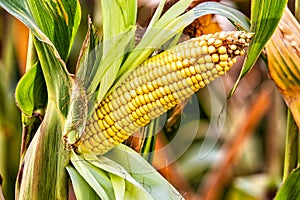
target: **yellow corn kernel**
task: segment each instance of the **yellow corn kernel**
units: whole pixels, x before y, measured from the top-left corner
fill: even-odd
[[[88,121],[84,132],[76,145],[79,152],[83,153],[87,151],[94,154],[99,155],[104,153],[125,140],[135,131],[177,104],[208,84],[219,76],[225,74],[228,69],[236,62],[236,57],[244,55],[245,49],[249,44],[252,35],[241,31],[232,31],[228,32],[222,32],[201,36],[182,43],[162,53],[150,58],[138,67],[106,98],[101,103],[96,106],[95,112]]]

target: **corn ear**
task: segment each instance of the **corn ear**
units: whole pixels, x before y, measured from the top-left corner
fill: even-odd
[[[149,123],[151,119],[154,119],[173,107],[181,101],[189,97],[194,93],[228,71],[236,61],[236,56],[243,56],[253,34],[240,31],[231,31],[229,32],[220,32],[213,34],[204,35],[179,44],[170,49],[147,60],[132,72],[120,86],[101,102],[97,105],[92,116],[88,121],[84,132],[76,145],[79,153],[92,153],[99,156],[125,140],[135,131]]]

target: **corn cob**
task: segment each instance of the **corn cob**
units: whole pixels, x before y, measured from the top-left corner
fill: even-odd
[[[120,86],[100,103],[96,107],[92,116],[89,120],[77,146],[77,151],[82,153],[89,152],[98,155],[103,154],[128,138],[135,131],[149,123],[151,119],[156,118],[183,100],[189,97],[194,93],[228,71],[236,61],[236,57],[244,55],[245,49],[248,45],[253,34],[240,31],[232,31],[230,32],[220,32],[213,34],[204,35],[179,44],[170,49],[147,60],[133,71]]]

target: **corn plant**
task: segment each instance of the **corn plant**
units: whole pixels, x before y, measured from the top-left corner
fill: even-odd
[[[166,1],[161,1],[152,18],[140,42],[135,46],[135,39],[137,8],[137,1],[101,1],[101,10],[103,24],[100,30],[101,38],[90,18],[88,24],[88,30],[79,55],[75,73],[71,74],[67,63],[81,19],[81,10],[79,1],[74,0],[68,1],[1,0],[0,5],[30,28],[30,41],[26,73],[20,80],[16,89],[16,101],[22,113],[23,133],[31,139],[22,141],[24,148],[21,153],[20,166],[16,184],[16,199],[67,199],[69,191],[68,182],[70,179],[77,199],[182,199],[181,194],[169,183],[148,163],[140,155],[121,143],[140,128],[152,123],[154,119],[217,78],[233,67],[237,56],[243,56],[247,48],[248,53],[240,76],[233,91],[242,77],[251,69],[277,25],[287,1],[252,1],[252,15],[250,21],[239,11],[219,3],[203,3],[188,11],[186,11],[192,0],[180,0],[164,13],[162,13]],[[225,16],[241,31],[225,32],[202,36],[175,46],[184,28],[190,24],[197,18],[207,14],[216,14]],[[153,57],[155,51],[164,48],[169,49]]]

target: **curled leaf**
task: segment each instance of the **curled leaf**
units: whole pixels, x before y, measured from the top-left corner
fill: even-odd
[[[286,8],[283,16],[269,43],[267,44],[266,49],[268,57],[269,69],[269,73],[271,78],[273,79],[291,110],[296,122],[298,127],[300,127],[300,71],[299,67],[300,59],[300,25],[289,10],[290,9]]]

